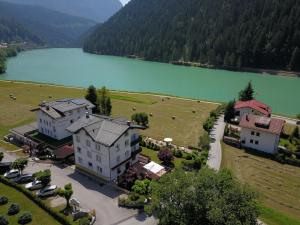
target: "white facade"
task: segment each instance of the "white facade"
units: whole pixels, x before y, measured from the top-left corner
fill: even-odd
[[[240,119],[241,118],[246,114],[251,114],[260,116],[264,116],[262,115],[264,114],[256,110],[249,107],[245,107],[245,108],[236,109],[235,111],[236,117],[237,115]]]
[[[58,118],[54,118],[50,116],[46,113],[44,111],[40,110],[37,111],[37,116],[38,128],[39,132],[52,138],[59,140],[63,139],[72,135],[71,133],[66,130],[66,128],[86,114],[86,112],[92,113],[92,109],[83,107],[81,108],[80,108],[64,112],[64,116]]]
[[[240,138],[242,146],[245,147],[261,151],[267,153],[271,154],[275,154],[279,151],[277,149],[278,147],[280,136],[279,134],[275,134],[267,132],[260,131],[253,129],[249,128],[245,128],[241,128]]]
[[[73,140],[75,155],[75,161],[77,166],[81,167],[95,175],[102,178],[106,180],[112,181],[117,179],[117,177],[124,173],[130,166],[137,162],[138,158],[137,153],[139,150],[139,144],[137,140],[140,137],[135,129],[128,129],[113,145],[109,147],[99,143],[95,142],[87,133],[84,129],[82,129],[73,135]],[[135,144],[132,147],[132,143],[137,143]]]

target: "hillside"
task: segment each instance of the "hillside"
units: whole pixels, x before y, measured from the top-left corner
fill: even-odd
[[[23,26],[26,30],[30,30],[31,32],[36,34],[43,39],[45,43],[49,46],[54,47],[65,47],[74,46],[74,43],[87,31],[96,24],[95,22],[90,20],[65,14],[37,6],[21,5],[4,2],[0,2],[0,18],[4,19],[7,21],[14,21]]]
[[[57,11],[68,14],[80,17],[87,18],[99,22],[103,22],[113,15],[120,9],[122,8],[122,4],[117,0],[71,0],[73,1],[67,0],[6,0],[7,2],[34,5],[40,6]]]
[[[36,44],[41,45],[44,43],[43,42],[39,36],[33,33],[29,30],[19,23],[13,20],[9,20],[0,18],[0,43],[3,42],[11,43],[12,42],[30,42]]]
[[[121,10],[100,27],[89,37],[84,46],[85,51],[93,53],[115,55],[134,55],[149,60],[168,62],[176,61],[197,62],[233,69],[243,67],[282,69],[300,70],[300,0],[251,0],[247,1],[235,0],[142,0],[132,0]]]

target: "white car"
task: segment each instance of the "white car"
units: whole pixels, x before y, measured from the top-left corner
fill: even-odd
[[[34,180],[34,181],[29,183],[25,185],[25,188],[31,190],[37,190],[42,188],[43,187],[42,182],[38,180]]]
[[[20,176],[20,172],[17,170],[13,170],[15,169],[11,170],[5,173],[4,176],[5,177],[9,179],[15,178],[19,176]]]
[[[56,192],[57,186],[55,185],[50,185],[52,186],[48,186],[44,188],[37,192],[37,196],[40,197],[46,197],[54,195]]]

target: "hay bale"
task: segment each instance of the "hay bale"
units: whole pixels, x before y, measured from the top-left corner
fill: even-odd
[[[176,116],[172,116],[172,119],[175,120],[176,118]]]

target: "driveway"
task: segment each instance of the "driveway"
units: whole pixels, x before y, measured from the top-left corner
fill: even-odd
[[[24,172],[33,173],[40,170],[50,169],[52,174],[52,183],[62,188],[66,183],[72,183],[74,193],[73,197],[77,198],[80,202],[80,207],[92,210],[95,208],[97,220],[95,225],[115,225],[119,224],[126,225],[156,225],[155,219],[146,217],[144,214],[139,214],[137,210],[130,210],[125,208],[121,208],[117,205],[120,192],[108,184],[101,186],[87,177],[77,172],[71,167],[60,167],[50,164],[43,164],[30,161]],[[17,157],[12,154],[5,154],[5,157],[3,161],[14,161]]]
[[[210,134],[211,141],[209,154],[207,164],[209,167],[218,171],[219,170],[221,165],[222,155],[221,141],[223,137],[225,127],[224,116],[225,115],[223,115],[219,117],[212,130]]]

